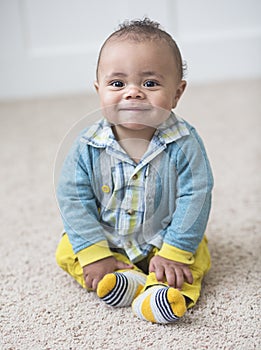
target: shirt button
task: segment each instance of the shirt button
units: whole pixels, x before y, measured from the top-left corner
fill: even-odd
[[[130,241],[129,240],[126,244],[127,249],[128,248],[131,248],[132,246],[132,242]]]
[[[132,178],[134,180],[136,180],[138,177],[137,173],[136,175],[135,173]]]
[[[136,212],[135,211],[134,209],[128,209],[126,212],[127,214],[131,216],[132,215]]]

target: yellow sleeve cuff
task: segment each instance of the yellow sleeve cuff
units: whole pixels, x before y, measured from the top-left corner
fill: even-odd
[[[163,243],[162,247],[156,255],[178,262],[179,262],[190,265],[194,263],[194,257],[193,253],[183,250],[180,249],[166,243]]]
[[[105,258],[111,256],[113,256],[113,254],[109,248],[108,244],[106,240],[104,240],[90,246],[78,252],[76,255],[81,266],[82,267],[86,265],[90,264],[94,262]]]

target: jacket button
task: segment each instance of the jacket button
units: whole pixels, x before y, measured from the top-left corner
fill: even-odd
[[[135,213],[134,209],[129,209],[125,212],[127,212],[127,214],[131,216],[132,215]]]
[[[103,185],[102,188],[101,188],[104,193],[109,193],[110,191],[110,187],[107,185]]]
[[[136,180],[138,177],[137,173],[136,175],[135,173],[132,178],[134,180]]]
[[[130,241],[129,240],[126,244],[127,249],[128,248],[131,248],[132,246],[132,242]]]

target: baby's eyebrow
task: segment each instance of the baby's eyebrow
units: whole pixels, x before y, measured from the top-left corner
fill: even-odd
[[[142,74],[142,76],[146,77],[148,76],[152,76],[162,78],[164,77],[160,74],[156,72],[152,71],[144,71]]]
[[[126,77],[127,75],[127,74],[120,72],[113,72],[105,76],[106,79],[110,79],[114,77]]]
[[[128,74],[121,72],[114,71],[116,72],[112,72],[105,76],[105,79],[108,80],[109,80],[116,77],[119,78],[125,78],[129,75]],[[163,76],[160,74],[154,71],[143,71],[145,72],[141,72],[141,76],[144,77],[155,77],[163,79]]]
[[[154,75],[158,75],[156,72],[152,71],[146,71],[142,72],[142,75],[145,76]]]

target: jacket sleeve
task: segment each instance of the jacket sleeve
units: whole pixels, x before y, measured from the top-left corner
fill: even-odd
[[[57,197],[64,228],[67,233],[75,254],[79,253],[79,258],[82,266],[99,259],[112,255],[105,237],[104,230],[99,219],[99,205],[91,185],[94,176],[92,166],[90,159],[90,150],[87,145],[77,140],[65,160],[61,173],[57,189]]]
[[[190,135],[183,138],[177,141],[178,146],[178,150],[176,158],[176,171],[177,175],[176,190],[176,207],[170,223],[163,234],[164,240],[162,248],[158,255],[170,256],[171,247],[177,248],[173,256],[177,256],[178,260],[182,262],[191,263],[191,253],[194,254],[197,249],[199,244],[203,238],[208,221],[211,205],[211,194],[213,186],[213,180],[212,173],[203,143],[194,128],[191,128]]]

